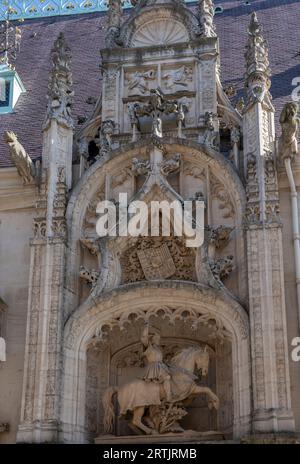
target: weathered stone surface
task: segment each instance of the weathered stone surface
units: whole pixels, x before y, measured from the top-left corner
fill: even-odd
[[[145,377],[168,395],[168,379],[163,378],[179,352],[209,352],[209,369],[202,365],[182,366],[198,384],[197,397],[190,405],[182,404],[189,394],[169,408],[159,400],[133,424],[146,433],[157,428],[161,433],[146,439],[151,443],[241,440],[245,442],[291,442],[299,440],[292,432],[299,429],[299,374],[289,359],[290,337],[298,335],[289,202],[285,174],[277,164],[274,113],[269,91],[271,80],[267,47],[256,15],[252,15],[246,53],[246,105],[236,110],[230,100],[234,92],[223,91],[219,73],[219,48],[213,21],[213,3],[209,0],[200,1],[197,16],[181,2],[141,0],[124,20],[119,1],[109,1],[107,48],[102,51],[102,95],[98,97],[94,112],[75,135],[76,147],[73,152],[73,123],[69,107],[73,96],[69,50],[61,35],[53,50],[47,121],[43,134],[43,152],[37,187],[31,182],[22,189],[15,170],[0,177],[1,223],[4,233],[1,249],[1,295],[8,305],[0,320],[0,335],[7,344],[7,358],[1,365],[1,424],[10,423],[9,432],[3,426],[0,441],[98,443],[145,443],[145,436],[132,435],[126,420],[114,416],[114,437],[105,435],[105,409],[101,401],[106,391],[117,391]],[[119,202],[119,193],[127,193],[129,200],[180,202],[202,199],[205,204],[205,237],[203,245],[197,249],[188,249],[184,237],[176,237],[172,228],[169,237],[110,237],[101,240],[96,234],[97,204],[104,199]],[[280,146],[282,159],[289,152],[295,157],[294,172],[298,185],[300,179],[297,152],[298,119],[286,109],[282,117],[283,133]],[[162,336],[158,343],[152,337],[139,337],[145,324],[150,324]],[[219,409],[210,411],[213,400],[207,402],[200,393],[214,392],[219,400]],[[11,387],[15,408],[12,415],[9,398]],[[188,431],[174,435],[167,434],[173,428]],[[24,331],[27,316],[26,342]]]

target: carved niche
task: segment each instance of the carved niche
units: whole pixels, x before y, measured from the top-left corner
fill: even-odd
[[[167,364],[176,353],[189,346],[197,347],[209,344],[211,352],[209,373],[208,377],[201,378],[200,372],[194,372],[199,378],[198,382],[216,391],[222,400],[219,411],[212,414],[208,409],[206,399],[200,396],[187,406],[188,413],[181,423],[184,428],[200,431],[215,430],[221,430],[230,434],[232,428],[233,418],[232,363],[231,341],[210,338],[211,330],[207,324],[203,323],[194,332],[191,328],[191,324],[178,319],[174,324],[167,318],[156,316],[151,318],[151,324],[160,328],[162,335],[161,345],[165,361]],[[130,324],[126,324],[126,330],[121,330],[115,327],[110,333],[106,342],[91,341],[87,353],[86,404],[86,422],[87,438],[92,442],[95,437],[103,433],[103,406],[101,400],[103,393],[107,387],[124,385],[133,379],[142,377],[144,372],[143,346],[138,339],[143,322],[139,319]],[[125,419],[116,417],[116,425],[115,432],[117,436],[133,434]]]

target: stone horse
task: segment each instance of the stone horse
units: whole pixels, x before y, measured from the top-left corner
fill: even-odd
[[[156,429],[145,425],[142,421],[146,409],[164,404],[164,392],[161,384],[153,382],[147,382],[141,379],[136,379],[120,387],[111,387],[106,390],[102,399],[104,410],[104,431],[109,434],[113,431],[115,416],[114,406],[112,400],[114,394],[117,394],[118,403],[120,408],[120,414],[125,416],[127,412],[132,412],[131,425],[134,427],[147,434],[160,433]],[[197,377],[194,374],[195,369],[200,370],[202,376],[208,375],[209,357],[209,353],[207,347],[203,348],[190,347],[182,350],[172,358],[169,366],[171,378],[172,403],[179,402],[188,403],[197,396],[203,394],[207,395],[209,408],[219,409],[219,398],[207,387],[198,385],[194,382]],[[147,424],[150,425],[151,421],[147,418]]]

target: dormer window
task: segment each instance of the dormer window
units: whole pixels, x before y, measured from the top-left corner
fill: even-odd
[[[0,114],[8,113],[12,112],[21,94],[26,91],[24,86],[17,72],[13,68],[6,64],[1,64],[0,67]]]
[[[9,106],[10,88],[10,81],[5,79],[6,78],[0,78],[0,107],[7,107]]]

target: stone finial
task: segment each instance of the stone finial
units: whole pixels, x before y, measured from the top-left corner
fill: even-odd
[[[107,30],[105,38],[106,48],[114,48],[118,46],[122,45],[120,38],[120,31],[121,23],[123,12],[123,8],[122,8],[124,1],[122,0],[108,0]]]
[[[248,105],[254,102],[261,102],[270,103],[270,98],[269,89],[271,84],[270,79],[270,72],[268,54],[268,45],[262,34],[262,29],[258,21],[257,15],[254,11],[251,16],[250,24],[248,30],[248,41],[246,47],[245,57],[246,63],[245,84],[247,96],[247,101]]]
[[[35,172],[34,165],[31,159],[24,148],[19,142],[15,133],[11,131],[6,131],[4,134],[4,141],[8,144],[11,158],[17,169],[18,173],[22,179],[24,185],[28,184],[34,180]]]
[[[198,10],[199,12],[199,18],[201,29],[201,35],[204,37],[216,37],[216,31],[214,23],[214,14],[215,10],[213,1],[211,0],[199,0]]]
[[[299,126],[300,120],[297,116],[299,109],[298,103],[293,102],[289,102],[285,104],[280,116],[280,121],[282,132],[279,142],[279,152],[281,159],[285,160],[289,158],[293,159],[298,153],[298,143],[297,139],[299,130]]]
[[[44,129],[45,129],[51,120],[55,119],[60,123],[68,127],[73,127],[73,121],[71,113],[72,98],[74,94],[72,90],[72,74],[70,70],[71,56],[70,50],[67,44],[63,33],[60,33],[54,44],[51,53],[52,68],[48,86],[48,104]]]

